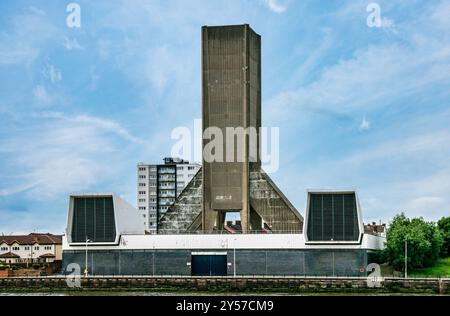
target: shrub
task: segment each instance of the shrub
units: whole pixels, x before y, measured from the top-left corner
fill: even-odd
[[[441,258],[445,258],[450,256],[450,217],[444,217],[438,222],[438,226],[441,232],[443,239],[443,244],[441,250]]]
[[[408,219],[403,213],[394,218],[387,231],[387,246],[385,250],[385,256],[387,260],[395,269],[400,270],[404,269],[405,253],[405,240],[407,240],[408,248],[408,267],[411,269],[429,267],[433,265],[439,257],[443,242],[441,232],[434,223],[429,222],[425,222],[423,218]]]

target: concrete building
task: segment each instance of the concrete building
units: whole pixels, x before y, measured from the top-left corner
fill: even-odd
[[[28,235],[0,236],[0,262],[7,264],[30,264],[38,262],[45,262],[49,263],[62,260],[62,235],[44,234],[33,233]]]
[[[386,239],[376,234],[365,233],[362,227],[362,214],[356,192],[346,191],[326,192],[309,192],[304,233],[280,234],[273,233],[259,234],[252,234],[227,232],[211,234],[147,235],[136,233],[144,228],[137,212],[125,211],[120,203],[114,203],[108,216],[117,220],[103,221],[96,221],[94,225],[84,221],[81,226],[75,224],[80,220],[76,216],[76,205],[80,203],[75,200],[70,204],[67,235],[63,238],[63,269],[65,273],[69,264],[74,263],[79,264],[83,271],[87,258],[89,274],[94,275],[133,275],[160,276],[171,275],[194,276],[241,276],[256,275],[260,276],[273,275],[306,276],[367,276],[366,268],[372,261],[372,253],[383,248]],[[86,234],[85,229],[78,233],[79,227],[94,227],[101,232],[107,230],[115,232],[107,240],[94,238],[87,243],[76,237]],[[81,205],[94,205],[95,195],[80,197]],[[92,215],[96,207],[81,210],[93,221],[97,216]],[[330,207],[327,201],[334,201],[335,205]],[[341,200],[346,204],[338,204]],[[109,227],[115,223],[114,228]]]
[[[170,206],[174,203],[176,199],[195,176],[201,167],[199,164],[191,164],[187,161],[176,158],[164,158],[164,164],[146,164],[140,163],[137,167],[137,207],[148,232],[155,234],[158,230],[158,222],[168,210]]]
[[[173,234],[199,232],[208,233],[224,231],[227,213],[239,213],[242,232],[262,232],[267,229],[279,233],[297,232],[301,233],[303,225],[302,216],[265,172],[261,169],[259,135],[261,124],[261,37],[246,24],[242,25],[211,27],[204,26],[202,30],[202,52],[203,134],[207,135],[209,130],[214,129],[227,133],[231,128],[235,131],[240,129],[247,133],[232,135],[233,143],[228,143],[228,136],[222,151],[225,156],[212,159],[213,154],[208,151],[208,139],[203,139],[203,164],[202,169],[174,204],[159,221],[158,234]]]
[[[224,131],[228,128],[254,128],[256,133],[253,143],[249,137],[245,136],[239,149],[238,142],[225,145],[224,152],[232,150],[226,146],[234,146],[232,161],[228,161],[224,157],[220,157],[223,162],[210,161],[209,153],[205,150],[203,158],[203,184],[202,231],[223,230],[226,212],[240,212],[243,231],[250,231],[251,210],[250,199],[250,162],[259,165],[259,128],[261,124],[261,38],[247,25],[237,25],[222,27],[203,27],[202,34],[203,130],[213,127],[217,127]],[[241,149],[243,157],[238,156]],[[204,148],[208,140],[204,140]]]
[[[67,226],[64,238],[73,245],[79,245],[84,246],[89,243],[107,245],[117,245],[122,235],[132,234],[137,235],[141,235],[145,234],[145,227],[138,214],[135,208],[114,193],[90,193],[86,194],[78,194],[70,196]]]
[[[148,206],[158,220],[157,234],[145,235],[139,232],[144,227],[141,214],[131,211],[122,203],[112,203],[117,199],[109,196],[106,221],[100,207],[100,219],[95,205],[105,205],[94,196],[72,197],[69,211],[67,237],[63,239],[64,259],[63,270],[73,262],[83,267],[88,262],[88,272],[93,275],[172,275],[195,276],[279,275],[300,276],[367,276],[366,269],[374,252],[384,247],[385,237],[364,230],[362,212],[356,192],[351,190],[335,191],[308,191],[305,220],[259,165],[259,143],[244,135],[240,146],[242,162],[219,162],[204,158],[203,165],[183,191],[176,191],[177,167],[182,165],[170,160],[161,166],[138,166],[138,190],[144,206],[141,212]],[[203,130],[216,126],[221,130],[227,127],[261,127],[261,102],[260,37],[247,25],[218,27],[203,27]],[[228,212],[240,213],[241,219],[235,223],[224,223]],[[167,205],[160,203],[166,196],[159,198],[158,190],[170,195]],[[93,226],[100,232],[110,232],[91,239]],[[83,242],[86,233],[92,242]],[[169,206],[163,212],[159,206]],[[146,199],[152,199],[151,205]],[[77,209],[80,204],[81,214]]]

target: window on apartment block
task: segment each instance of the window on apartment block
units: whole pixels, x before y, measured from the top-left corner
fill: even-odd
[[[35,245],[34,250],[39,250],[41,248],[38,246],[36,246]]]

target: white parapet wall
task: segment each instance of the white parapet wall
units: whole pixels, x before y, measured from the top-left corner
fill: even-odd
[[[237,234],[235,235],[122,235],[118,245],[102,245],[90,244],[88,249],[97,250],[177,250],[183,249],[196,250],[245,249],[314,249],[342,249],[355,250],[359,249],[370,250],[379,250],[384,248],[385,238],[366,234],[363,235],[361,244],[332,243],[328,245],[324,244],[316,245],[307,244],[303,234]],[[66,251],[82,249],[83,245],[69,245],[66,236],[63,239],[63,249]]]

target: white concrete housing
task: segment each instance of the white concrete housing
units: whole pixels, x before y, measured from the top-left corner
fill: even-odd
[[[108,197],[112,197],[113,202],[114,214],[116,237],[114,242],[102,243],[106,245],[115,245],[119,244],[121,235],[145,235],[145,227],[142,221],[141,221],[138,213],[134,207],[122,199],[115,193],[86,193],[84,194],[75,194],[70,196],[68,215],[66,234],[65,239],[67,238],[68,243],[72,245],[78,244],[72,242],[72,232],[74,208],[74,202],[76,198],[87,198]],[[85,245],[85,243],[77,243],[81,245]]]

